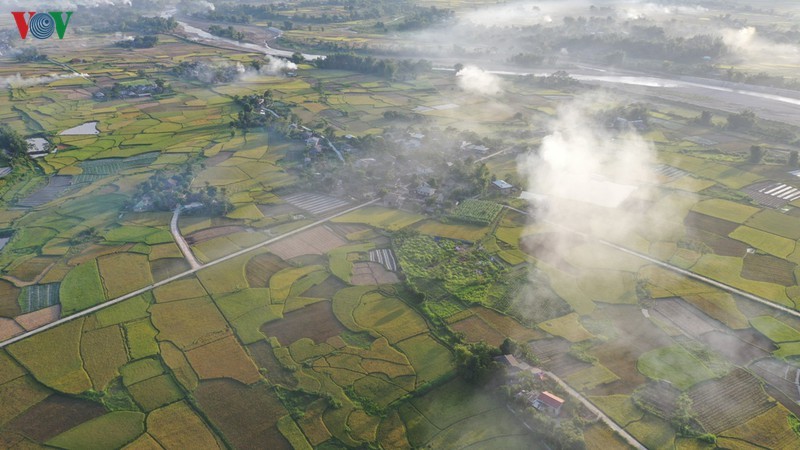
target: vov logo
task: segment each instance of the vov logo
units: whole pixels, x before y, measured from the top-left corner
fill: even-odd
[[[29,33],[35,38],[40,39],[46,39],[51,37],[54,32],[58,35],[59,39],[63,39],[67,27],[73,12],[11,12],[14,18],[19,32],[22,39],[26,39]],[[26,21],[26,13],[28,17]]]

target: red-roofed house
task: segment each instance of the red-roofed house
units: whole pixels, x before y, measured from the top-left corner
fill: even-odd
[[[554,416],[558,416],[565,401],[561,398],[551,393],[544,391],[538,395],[531,405],[541,411],[549,412]]]

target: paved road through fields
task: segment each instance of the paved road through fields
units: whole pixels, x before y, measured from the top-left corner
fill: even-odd
[[[83,317],[124,301],[197,272],[203,269],[232,259],[280,240],[322,224],[330,220],[374,203],[380,199],[374,199],[312,223],[231,254],[168,278],[130,293],[105,302],[43,326],[8,339],[0,343],[0,348],[4,347],[78,318]]]

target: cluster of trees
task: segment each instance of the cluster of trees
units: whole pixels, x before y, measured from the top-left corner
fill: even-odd
[[[211,84],[226,83],[232,82],[238,79],[245,67],[230,64],[214,65],[198,61],[192,62],[183,61],[172,69],[172,74],[183,79],[196,80]]]
[[[191,185],[193,177],[193,166],[190,164],[185,166],[182,172],[171,174],[163,170],[158,171],[148,179],[137,186],[133,199],[126,204],[126,208],[134,208],[138,206],[144,210],[159,211],[172,211],[179,205],[186,205],[194,203],[198,203],[203,206],[187,211],[187,213],[214,215],[225,215],[232,209],[232,205],[226,197],[225,188],[219,189],[217,187],[206,184],[203,188],[192,189]]]
[[[377,19],[410,11],[427,11],[427,9],[416,6],[409,0],[307,0],[301,3],[307,8],[320,7],[321,11],[341,11],[339,7],[343,6],[345,12],[323,12],[319,14],[310,14],[306,12],[298,12],[295,5],[284,2],[279,2],[267,4],[226,4],[216,5],[215,10],[196,14],[195,16],[209,20],[236,23],[249,23],[254,20],[283,22],[285,29],[290,29],[293,25],[291,21],[307,23],[335,23],[371,19]]]
[[[740,131],[746,131],[752,129],[756,125],[757,119],[755,113],[751,110],[744,110],[738,113],[732,113],[728,115],[726,127],[731,130]]]
[[[213,35],[234,40],[239,41],[244,40],[245,34],[233,28],[232,26],[224,27],[216,25],[212,25],[208,28],[208,32]]]
[[[238,128],[243,130],[247,130],[251,128],[263,127],[267,124],[272,115],[261,115],[259,110],[262,105],[264,106],[268,105],[271,99],[271,92],[267,90],[263,96],[253,95],[242,97],[234,96],[234,102],[243,108],[238,112],[237,119],[230,122],[231,128]]]
[[[561,89],[579,86],[583,83],[574,78],[565,71],[559,70],[548,76],[538,77],[534,75],[530,75],[531,80],[536,84],[543,87],[548,88]]]
[[[315,65],[322,69],[331,69],[344,70],[380,76],[390,79],[399,79],[403,80],[416,78],[419,75],[428,72],[432,70],[432,62],[422,59],[415,62],[410,60],[401,60],[379,59],[369,56],[361,56],[350,53],[337,53],[315,61]]]
[[[152,17],[136,16],[132,18],[126,15],[121,15],[115,11],[110,14],[106,13],[101,15],[102,8],[95,8],[85,10],[87,16],[92,15],[97,15],[91,23],[96,32],[136,32],[144,34],[154,34],[173,32],[179,23],[172,17],[166,18],[156,16]]]
[[[453,10],[439,8],[432,6],[428,8],[415,8],[406,14],[398,26],[399,31],[405,31],[418,29],[441,23],[451,19],[454,15]]]
[[[131,40],[125,40],[116,42],[115,45],[122,48],[134,49],[151,48],[157,45],[159,38],[155,35],[147,35],[143,36],[136,36]]]
[[[47,59],[47,55],[41,52],[35,47],[26,47],[16,53],[15,58],[18,62],[23,63],[31,62],[42,61]]]
[[[19,133],[5,125],[0,124],[0,160],[8,160],[27,155],[28,145],[26,141]]]

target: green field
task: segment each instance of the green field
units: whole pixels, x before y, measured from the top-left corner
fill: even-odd
[[[679,389],[685,390],[697,383],[714,377],[714,373],[699,360],[681,346],[675,345],[650,351],[644,354],[639,358],[637,366],[641,373],[655,380],[665,380],[671,383]]]

